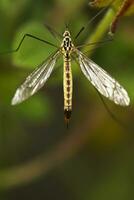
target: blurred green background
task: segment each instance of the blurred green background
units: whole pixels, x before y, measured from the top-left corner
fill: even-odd
[[[63,59],[57,64],[53,73],[43,88],[35,95],[20,105],[14,106],[9,105],[16,89],[23,81],[26,76],[51,53],[55,51],[55,49],[38,41],[28,38],[24,42],[19,52],[11,55],[0,56],[0,192],[0,200],[27,199],[43,199],[94,200],[131,200],[134,196],[134,121],[134,110],[133,106],[134,98],[134,22],[134,17],[123,18],[112,43],[108,43],[95,50],[92,55],[93,60],[108,71],[112,75],[125,87],[128,92],[131,99],[131,105],[126,108],[117,106],[105,98],[105,101],[116,117],[124,122],[125,126],[124,128],[110,117],[97,93],[81,72],[79,66],[72,64],[74,82],[73,105],[73,113],[68,131],[64,123],[63,106],[62,76],[63,70],[61,63]],[[61,33],[65,31],[65,22],[69,20],[69,26],[72,36],[75,36],[81,27],[99,11],[88,6],[88,1],[80,0],[40,0],[36,1],[32,0],[0,0],[0,51],[2,52],[16,48],[25,33],[29,33],[57,44],[57,42],[45,28],[43,23],[48,23]],[[103,16],[101,15],[92,23],[88,27],[78,39],[77,44],[82,44],[91,37],[90,36],[99,24]]]

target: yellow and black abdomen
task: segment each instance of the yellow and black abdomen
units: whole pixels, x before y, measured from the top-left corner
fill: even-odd
[[[71,64],[71,60],[70,56],[64,56],[64,69],[63,82],[64,98],[64,113],[66,122],[68,123],[71,116],[72,108],[72,100],[73,86],[72,75]]]

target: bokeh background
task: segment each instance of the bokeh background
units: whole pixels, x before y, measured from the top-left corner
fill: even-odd
[[[0,192],[0,200],[26,199],[38,199],[91,200],[120,200],[133,199],[134,195],[134,111],[133,103],[134,98],[134,16],[122,18],[113,42],[104,45],[96,49],[92,53],[92,59],[116,78],[127,90],[131,99],[131,105],[126,108],[118,106],[104,98],[106,104],[119,121],[115,120],[110,116],[97,93],[81,72],[79,66],[73,63],[72,68],[74,81],[73,112],[68,131],[64,122],[63,108],[62,73],[63,75],[62,58],[57,64],[53,73],[43,88],[35,95],[20,105],[12,106],[10,104],[13,95],[16,89],[23,81],[25,77],[55,49],[38,41],[28,38],[24,42],[19,52],[14,54],[0,56]],[[80,28],[88,22],[99,10],[88,7],[88,1],[80,0],[40,0],[36,1],[32,0],[0,0],[0,52],[2,52],[16,48],[25,33],[29,33],[52,42],[57,43],[57,42],[43,25],[44,23],[48,23],[61,33],[65,31],[65,22],[69,20],[69,27],[72,37],[76,35]],[[77,44],[83,44],[98,26],[105,12],[92,23],[88,27],[78,39]]]

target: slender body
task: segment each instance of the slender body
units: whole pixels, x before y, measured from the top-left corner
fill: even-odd
[[[123,106],[128,106],[130,102],[130,99],[128,95],[126,90],[113,78],[103,69],[85,55],[79,50],[79,46],[77,47],[74,46],[71,39],[70,32],[67,30],[65,30],[60,47],[57,47],[57,50],[48,58],[39,65],[25,80],[16,91],[16,92],[12,100],[12,105],[18,104],[27,99],[34,94],[40,89],[43,87],[47,80],[50,76],[53,70],[58,58],[62,55],[63,55],[63,80],[64,102],[64,111],[65,119],[67,126],[68,126],[71,115],[72,109],[73,82],[72,79],[71,61],[72,55],[73,53],[73,58],[75,57],[80,66],[81,70],[85,76],[98,91],[98,92],[111,100],[116,104]],[[25,36],[24,36],[19,45],[17,49],[19,48],[23,41]],[[48,43],[46,44],[50,44],[52,43]]]
[[[66,122],[69,123],[69,120],[71,116],[72,108],[72,103],[73,87],[72,75],[71,62],[71,54],[73,50],[73,46],[70,35],[69,31],[65,31],[63,35],[63,41],[61,47],[62,52],[63,56],[64,69],[63,70],[63,84],[64,100],[64,113]]]

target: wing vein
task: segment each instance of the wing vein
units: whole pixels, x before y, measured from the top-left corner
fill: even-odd
[[[101,94],[118,104],[122,106],[128,106],[130,102],[129,96],[128,95],[125,89],[113,78],[103,69],[100,67],[90,59],[86,57],[83,53],[78,50],[77,51],[78,57],[80,66],[82,71],[87,78],[92,84]]]
[[[39,65],[25,80],[23,84],[17,89],[15,94],[12,100],[12,105],[18,104],[25,100],[37,92],[40,88],[44,86],[45,83],[50,76],[52,72],[56,62],[60,52],[59,50],[53,54],[46,60]]]

